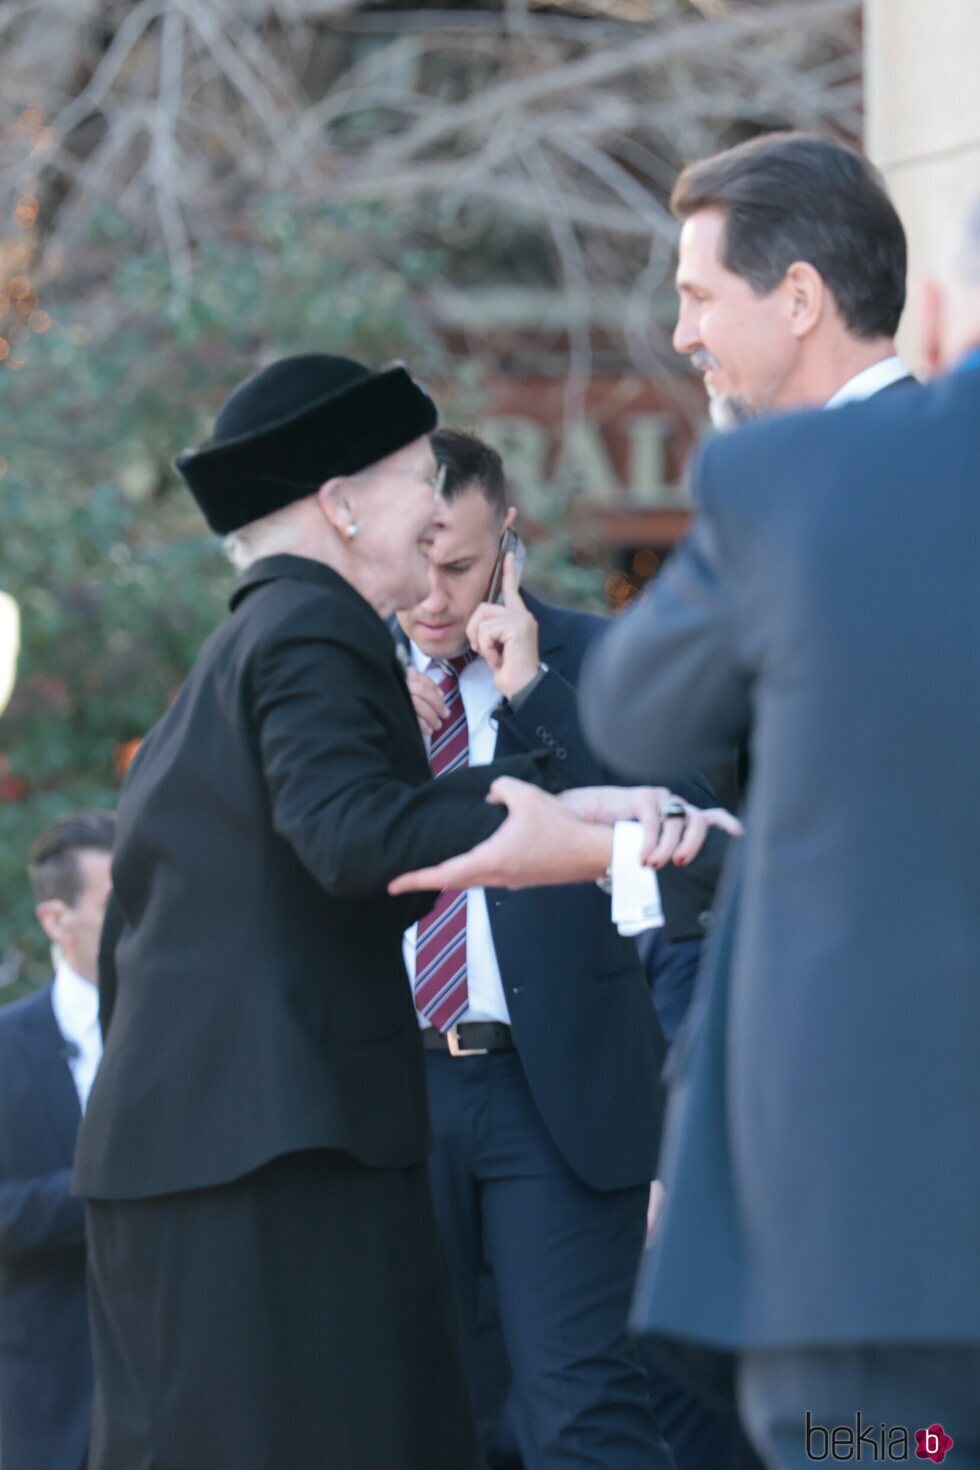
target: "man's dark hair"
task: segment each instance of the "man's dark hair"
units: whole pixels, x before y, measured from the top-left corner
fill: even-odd
[[[111,812],[94,810],[66,815],[58,819],[39,835],[31,846],[28,858],[28,872],[37,903],[57,898],[73,908],[82,889],[82,878],[78,862],[78,853],[91,850],[113,852],[117,820]]]
[[[440,428],[431,433],[430,440],[437,462],[445,468],[445,480],[442,493],[444,499],[450,503],[471,486],[475,485],[485,497],[496,518],[502,520],[507,510],[508,488],[501,456],[490,446],[472,434],[448,428]]]
[[[725,211],[726,224],[722,262],[728,270],[744,278],[758,295],[766,295],[776,287],[796,260],[811,264],[825,281],[850,332],[863,341],[896,334],[905,303],[907,258],[905,231],[877,170],[861,155],[834,140],[800,133],[771,133],[751,140],[685,168],[678,179],[671,198],[671,210],[681,221],[708,207]]]

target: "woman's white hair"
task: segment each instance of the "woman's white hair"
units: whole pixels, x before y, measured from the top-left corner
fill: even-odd
[[[265,557],[294,551],[300,540],[294,503],[258,520],[249,523],[224,537],[222,542],[223,550],[237,571],[245,572],[258,560]]]

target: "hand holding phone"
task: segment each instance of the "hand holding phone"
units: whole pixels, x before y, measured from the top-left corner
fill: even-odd
[[[502,534],[486,599],[474,612],[467,627],[467,636],[471,646],[486,662],[493,672],[496,688],[507,699],[520,691],[536,677],[539,669],[538,630],[537,622],[520,595],[518,587],[518,562],[520,542],[514,532],[507,527]]]

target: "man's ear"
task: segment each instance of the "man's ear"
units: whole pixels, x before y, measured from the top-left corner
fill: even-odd
[[[790,328],[796,338],[802,338],[810,334],[818,324],[824,312],[827,294],[825,282],[819,272],[808,262],[798,261],[789,266],[783,285],[788,294],[790,321]]]
[[[324,517],[345,540],[350,539],[350,527],[356,524],[356,519],[349,496],[350,482],[348,477],[338,476],[330,479],[320,486],[314,497]]]
[[[943,336],[944,298],[942,288],[935,279],[927,278],[920,283],[918,294],[918,313],[920,352],[923,364],[930,375],[938,373],[944,366]]]
[[[507,509],[501,529],[502,533],[507,530],[513,528],[517,520],[518,512],[517,507],[513,506]]]
[[[70,911],[62,899],[50,899],[39,902],[35,908],[35,913],[39,923],[48,939],[53,943],[61,944],[64,938],[66,925]]]

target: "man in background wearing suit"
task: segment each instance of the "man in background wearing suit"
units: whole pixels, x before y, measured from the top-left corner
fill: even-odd
[[[446,892],[434,912],[406,937],[406,959],[423,1033],[435,1143],[429,1171],[459,1301],[471,1386],[486,1434],[499,1407],[487,1397],[489,1367],[480,1330],[480,1279],[485,1254],[492,1268],[513,1381],[517,1433],[526,1470],[555,1470],[573,1464],[611,1470],[666,1464],[644,1383],[626,1338],[627,1311],[644,1237],[647,1196],[658,1152],[662,1042],[634,942],[611,925],[608,895],[589,884],[517,894],[495,889],[463,895]],[[431,443],[447,474],[430,557],[428,597],[398,620],[411,646],[409,679],[436,772],[541,747],[551,749],[575,786],[602,784],[608,773],[583,746],[574,690],[585,649],[605,624],[600,618],[546,605],[518,588],[508,561],[502,606],[484,602],[502,533],[514,523],[498,453],[470,435],[438,429]],[[701,902],[674,865],[661,874],[670,922],[679,934],[694,932]],[[710,789],[694,780],[681,789],[693,800],[710,805]],[[469,648],[474,634],[484,657]]]
[[[829,1456],[844,1458],[884,1441],[890,1458],[940,1457],[953,1441],[956,1463],[980,1464],[980,1175],[977,953],[980,948],[980,890],[976,857],[980,785],[971,779],[929,816],[927,794],[937,772],[974,771],[980,739],[979,598],[975,551],[980,532],[980,204],[958,241],[948,282],[927,295],[926,361],[955,368],[930,388],[878,394],[870,403],[749,427],[706,446],[694,475],[700,518],[647,600],[611,632],[585,676],[583,715],[590,738],[625,772],[664,758],[709,760],[734,739],[752,741],[744,846],[725,881],[724,922],[672,1108],[666,1153],[667,1205],[638,1306],[646,1327],[665,1336],[738,1351],[742,1413],[771,1470]]]
[[[0,1010],[0,1461],[4,1470],[81,1470],[87,1457],[91,1408],[92,1372],[85,1290],[84,1205],[70,1193],[71,1167],[79,1124],[101,1056],[97,985],[98,946],[108,893],[115,822],[109,813],[91,812],[61,817],[34,842],[28,863],[39,923],[57,950],[54,981],[39,993]]]

